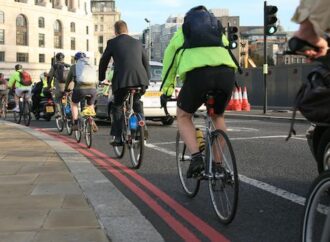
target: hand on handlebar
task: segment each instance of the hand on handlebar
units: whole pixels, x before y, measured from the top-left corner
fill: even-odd
[[[163,93],[160,97],[160,100],[161,108],[165,108],[167,104],[167,102],[171,100],[171,96],[167,96],[164,94]]]
[[[297,37],[293,37],[289,40],[288,44],[290,51],[286,53],[291,54],[295,54],[304,55],[312,59],[314,59],[325,55],[327,52],[329,48],[327,47],[327,43],[325,45],[321,43],[323,41],[327,42],[323,39],[324,38],[320,38],[320,43],[319,42],[317,46],[315,46],[304,40]],[[324,46],[328,48],[323,48]]]

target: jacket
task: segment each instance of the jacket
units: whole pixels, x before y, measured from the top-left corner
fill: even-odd
[[[163,82],[161,92],[167,96],[171,96],[174,90],[176,83],[176,79],[177,73],[181,80],[185,81],[186,73],[196,68],[207,66],[216,66],[225,65],[237,69],[237,67],[229,53],[229,52],[226,48],[218,46],[214,47],[202,47],[187,49],[183,49],[179,51],[176,55],[175,54],[178,49],[183,45],[184,41],[184,37],[183,33],[182,28],[179,28],[172,38],[168,46],[165,51],[163,65],[162,78]],[[167,76],[166,80],[164,80],[165,76],[169,69],[174,56],[175,58],[174,63]],[[223,34],[222,41],[226,47],[229,43],[226,37]],[[224,80],[218,80],[221,81],[226,81]]]
[[[16,87],[14,88],[18,88],[25,87],[23,88],[30,87],[32,86],[32,84],[29,86],[22,85],[20,80],[21,80],[20,76],[20,72],[23,70],[18,70],[11,74],[10,79],[9,77],[8,87],[11,88],[14,86]]]
[[[99,67],[99,81],[101,82],[106,78],[105,75],[109,63],[112,57],[115,64],[113,76],[112,81],[112,91],[114,92],[119,89],[123,88],[139,86],[148,86],[149,84],[150,73],[149,72],[149,63],[141,42],[126,34],[121,34],[107,42],[107,46],[100,60]]]
[[[297,8],[292,20],[297,23],[301,23],[302,22],[308,18],[309,20],[313,25],[315,31],[318,36],[323,37],[324,32],[330,32],[330,15],[329,0],[301,0],[300,4]]]

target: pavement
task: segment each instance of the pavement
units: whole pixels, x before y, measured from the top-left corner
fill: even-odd
[[[0,121],[0,242],[73,242],[140,241],[163,241],[162,237],[154,227],[126,197],[84,156],[66,144],[43,132],[31,128],[5,121]],[[226,112],[226,118],[265,119],[290,120],[293,112],[285,110],[268,111],[264,115],[262,110],[256,109],[249,112],[240,112],[230,111]],[[296,120],[306,122],[299,112]]]

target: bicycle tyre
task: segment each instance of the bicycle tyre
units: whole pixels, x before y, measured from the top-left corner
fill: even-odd
[[[72,127],[72,121],[67,119],[65,121],[65,125],[67,133],[69,136],[72,135],[73,132]]]
[[[185,144],[181,139],[179,131],[177,131],[176,140],[176,158],[178,170],[178,173],[181,184],[184,191],[188,197],[194,197],[198,193],[200,185],[200,179],[192,178],[186,178],[186,174],[190,164],[191,160],[191,155],[188,150],[187,146]]]
[[[239,183],[236,163],[236,159],[229,139],[225,132],[221,130],[216,130],[211,133],[211,144],[207,144],[206,160],[210,160],[211,156],[213,158],[212,163],[213,161],[217,162],[218,159],[221,164],[221,171],[216,171],[212,172],[213,176],[209,180],[209,190],[212,204],[216,214],[220,220],[224,224],[229,224],[234,218],[236,213],[238,202]],[[220,154],[219,158],[218,158],[213,154]]]
[[[78,144],[79,143],[80,143],[82,135],[82,131],[83,129],[81,120],[79,118],[78,123],[78,130],[75,130],[74,132],[75,138]]]
[[[88,148],[90,148],[92,145],[92,123],[91,125],[92,119],[90,118],[84,120],[85,124],[84,126],[85,130],[84,129],[85,138],[85,142]]]
[[[134,132],[132,136],[132,142],[128,144],[129,153],[130,155],[130,159],[132,166],[132,168],[137,169],[140,167],[143,161],[144,151],[144,126],[138,126],[138,128]]]
[[[23,101],[23,118],[25,126],[29,126],[30,124],[31,118],[30,103],[27,101]]]
[[[125,141],[124,141],[122,145],[118,146],[113,146],[113,148],[116,158],[122,158],[124,156],[126,148]]]
[[[19,101],[19,112],[15,112],[14,110],[14,119],[17,124],[20,124],[22,118],[23,106],[21,101]]]
[[[2,106],[1,110],[2,110],[1,116],[3,120],[6,120],[7,110],[7,104],[5,100],[5,98],[3,98],[2,101]]]
[[[330,229],[328,224],[326,224],[327,213],[328,217],[328,223],[330,218],[329,210],[330,200],[330,171],[326,171],[316,178],[312,184],[305,202],[305,207],[303,220],[302,227],[302,242],[315,242],[330,241]]]

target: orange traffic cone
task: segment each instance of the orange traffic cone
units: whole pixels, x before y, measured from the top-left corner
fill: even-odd
[[[241,87],[238,88],[239,100],[242,107],[242,98],[243,100],[242,95],[242,91]]]
[[[231,98],[227,105],[226,110],[233,110],[233,94],[232,92]]]
[[[242,100],[242,110],[245,111],[249,111],[251,110],[251,106],[249,102],[248,101],[247,90],[246,85],[244,88]]]
[[[231,110],[237,111],[241,111],[242,109],[241,104],[239,99],[239,95],[238,88],[235,88],[234,96],[233,105],[233,109]]]

